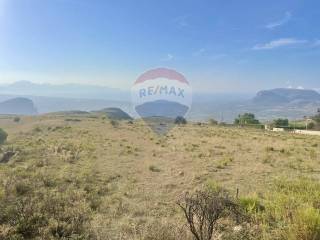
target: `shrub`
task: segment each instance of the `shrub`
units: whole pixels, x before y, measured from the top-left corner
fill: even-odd
[[[13,121],[17,123],[20,122],[21,118],[20,120],[20,117],[14,117]]]
[[[3,144],[7,139],[8,135],[4,130],[0,128],[0,144]]]
[[[110,124],[114,127],[118,127],[119,126],[119,122],[113,119],[110,121]]]
[[[152,164],[149,168],[150,171],[155,172],[160,172],[161,170],[157,167],[153,165]]]
[[[214,119],[209,119],[209,124],[212,125],[218,125],[218,121]]]
[[[39,190],[37,184],[39,183],[35,180],[27,184],[14,180],[9,181],[13,186],[5,190],[6,194],[0,199],[0,239],[90,239],[88,225],[91,218],[91,210],[84,191],[73,189],[53,190],[43,189]],[[1,228],[6,225],[9,231],[3,232]],[[15,188],[17,191],[11,191],[10,188]]]
[[[187,124],[187,122],[185,118],[181,116],[178,116],[178,118],[177,116],[174,122],[174,123],[179,125],[183,124]]]
[[[218,228],[218,222],[220,219],[232,216],[232,215],[238,217],[240,214],[240,209],[238,205],[231,199],[226,191],[220,189],[216,191],[204,190],[206,191],[198,191],[191,195],[187,193],[182,200],[178,202],[178,204],[182,210],[185,216],[190,231],[193,235],[196,240],[211,240],[213,236],[214,232],[216,232]]]

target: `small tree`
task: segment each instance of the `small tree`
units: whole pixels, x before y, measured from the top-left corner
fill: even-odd
[[[0,144],[3,144],[7,139],[8,135],[4,130],[0,128]]]
[[[320,124],[320,113],[319,113],[312,118],[317,124]]]
[[[316,115],[312,117],[313,122],[314,120],[314,125],[312,126],[314,130],[315,129],[320,130],[320,109],[318,109],[318,111]],[[308,128],[309,130],[309,125]]]
[[[278,118],[280,119],[277,119],[273,121],[273,125],[277,128],[279,128],[288,127],[289,125],[289,121],[288,119],[284,119]]]
[[[182,201],[178,202],[178,204],[182,210],[184,214],[188,224],[190,230],[196,240],[211,240],[214,232],[217,228],[218,220],[231,215],[232,213],[239,217],[240,213],[239,208],[237,204],[230,199],[227,192],[221,189],[214,191],[209,190],[203,191],[198,191],[192,195],[186,194]]]
[[[183,124],[187,124],[187,122],[185,118],[181,116],[178,116],[178,118],[177,116],[174,122],[174,123],[179,125]]]
[[[316,128],[316,124],[313,122],[311,122],[307,124],[307,129],[315,129]]]

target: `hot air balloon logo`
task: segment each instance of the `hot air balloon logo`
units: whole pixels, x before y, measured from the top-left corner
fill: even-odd
[[[192,99],[192,90],[190,84],[182,74],[174,70],[165,68],[156,68],[148,71],[139,76],[133,85],[131,90],[132,94],[132,101],[135,112],[158,134],[166,134],[174,125],[175,119],[178,117],[185,117],[190,110]]]

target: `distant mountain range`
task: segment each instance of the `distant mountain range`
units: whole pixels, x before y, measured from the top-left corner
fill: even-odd
[[[300,105],[312,103],[320,103],[320,95],[317,91],[313,90],[296,89],[284,88],[277,88],[279,89],[266,90],[258,92],[256,96],[254,97],[253,102],[255,104],[270,106],[285,105],[295,105],[299,104]]]
[[[96,86],[71,84],[60,85],[40,84],[36,84],[26,81],[21,81],[12,84],[4,85],[0,85],[0,114],[19,114],[28,115],[64,111],[99,111],[105,108],[119,108],[133,117],[138,117],[130,102],[130,93],[116,89]],[[191,120],[202,121],[213,118],[219,121],[232,122],[235,117],[240,113],[249,112],[254,113],[260,120],[266,120],[280,117],[294,119],[300,119],[304,116],[313,115],[320,106],[320,95],[317,91],[313,90],[282,88],[266,90],[258,92],[255,96],[247,94],[207,94],[195,93],[192,106],[186,117]],[[141,111],[141,115],[145,112],[155,114],[162,107],[156,107],[158,110],[153,113],[152,107],[148,104],[142,109],[135,109]],[[158,106],[160,103],[154,103]]]
[[[238,100],[214,102],[200,103],[194,102],[193,106],[189,115],[189,117],[199,120],[214,118],[220,121],[232,122],[238,114],[247,112],[254,113],[260,120],[268,120],[278,118],[301,119],[305,116],[314,115],[320,107],[320,95],[317,91],[312,90],[285,88],[276,88],[278,89],[265,90],[258,92],[255,97],[245,100]]]
[[[103,86],[90,85],[72,84],[63,84],[59,85],[47,84],[43,84],[33,83],[29,81],[18,81],[11,84],[0,85],[0,93],[3,95],[41,96],[44,97],[65,98],[88,99],[99,99],[117,101],[130,101],[130,96],[127,91],[122,90]]]

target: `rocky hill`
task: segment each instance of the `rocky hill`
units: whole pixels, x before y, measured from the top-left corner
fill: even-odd
[[[294,105],[301,104],[320,103],[320,95],[317,91],[313,90],[300,89],[280,88],[276,88],[278,89],[266,90],[258,92],[256,96],[254,97],[252,101],[254,104],[265,105],[279,105],[296,104]]]

